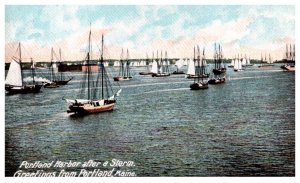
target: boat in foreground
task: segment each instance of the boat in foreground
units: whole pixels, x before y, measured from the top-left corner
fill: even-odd
[[[88,87],[83,87],[80,93],[83,97],[81,98],[87,97],[87,99],[74,99],[76,100],[64,99],[70,104],[69,107],[68,113],[73,113],[81,115],[104,112],[108,111],[112,111],[114,107],[116,102],[116,97],[121,93],[121,89],[116,93],[114,93],[104,66],[103,59],[103,34],[102,37],[102,49],[100,63],[98,72],[96,76],[96,84],[93,78],[93,74],[91,71],[90,58],[91,42],[90,44],[91,34],[90,30],[89,37],[89,49],[87,55],[85,64],[87,67],[84,78],[85,78],[83,82],[85,82],[84,86]]]

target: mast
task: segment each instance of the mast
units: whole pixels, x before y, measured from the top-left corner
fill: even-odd
[[[165,51],[165,52],[165,65],[166,63],[165,68],[165,70],[168,74],[169,72],[168,64],[167,51]]]
[[[216,61],[217,57],[217,53],[216,42],[215,45],[215,51],[214,55],[215,65],[215,69],[217,69],[217,62],[216,64],[217,60]]]
[[[164,70],[165,67],[163,63],[162,54],[162,49],[161,52],[161,62],[162,72],[163,74]]]
[[[120,68],[119,75],[124,77],[125,76],[124,69],[123,55],[123,47],[122,49],[121,54],[120,58],[121,56],[120,63],[121,61],[120,66]]]
[[[193,57],[194,65],[195,70],[196,68],[196,63],[195,65],[196,61],[196,56],[195,55],[196,49],[194,45],[194,59]],[[196,77],[194,80],[194,84],[196,81]],[[196,69],[195,71],[195,76],[196,74]]]
[[[103,59],[104,45],[104,38],[102,33],[102,47],[101,58],[100,62],[101,68],[102,77],[101,75],[102,79],[101,77],[102,83],[101,81],[102,85],[102,99],[104,99],[104,90],[103,92],[104,88],[104,85],[103,87],[104,81],[103,80],[104,74],[104,70]]]
[[[35,85],[35,81],[34,76],[35,76],[34,69],[33,59],[31,57],[31,69],[33,81],[33,85]]]
[[[294,59],[292,57],[292,45],[290,43],[290,60]]]
[[[130,65],[129,60],[129,52],[127,48],[127,56],[126,65],[127,77],[130,77],[129,66]]]
[[[222,68],[221,67],[221,47],[219,43],[219,47],[218,58],[218,69]]]
[[[62,65],[61,60],[61,48],[59,48],[59,65],[61,69],[61,63]],[[61,74],[61,80],[63,80],[62,77],[62,71]],[[59,68],[58,67],[58,69],[59,69]]]
[[[198,79],[197,79],[199,83],[199,78],[201,74],[201,72],[200,68],[201,70],[200,65],[200,49],[198,44],[197,47],[197,67],[196,72],[197,70]]]
[[[54,79],[54,75],[53,62],[53,46],[51,49],[51,60],[50,65],[51,69],[50,74],[50,80],[53,81]]]
[[[23,75],[22,64],[21,51],[21,44],[19,41],[19,47],[18,45],[19,49],[19,63],[21,71],[21,74],[22,86],[24,86]]]
[[[295,43],[293,46],[293,61],[295,61]]]
[[[90,100],[90,58],[91,44],[90,45],[91,37],[91,30],[90,28],[89,37],[88,51],[87,58],[87,74],[88,80],[87,78],[88,82],[88,100]]]

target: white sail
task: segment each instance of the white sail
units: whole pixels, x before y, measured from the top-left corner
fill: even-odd
[[[250,58],[248,58],[247,61],[247,65],[251,65],[250,62]]]
[[[242,61],[239,61],[238,64],[238,70],[242,70]]]
[[[234,63],[234,59],[232,59],[231,63],[231,67],[232,66],[236,65]]]
[[[151,72],[154,73],[158,73],[158,66],[156,61],[153,61],[152,66]]]
[[[239,69],[239,60],[237,59],[235,59],[234,64],[234,69],[237,70]]]
[[[119,61],[115,61],[114,64],[114,66],[118,67],[119,65],[120,67],[120,62]]]
[[[244,57],[242,60],[242,64],[241,62],[242,66],[245,66],[247,63],[246,59]]]
[[[195,65],[193,60],[191,59],[190,58],[187,72],[187,74],[191,75],[195,75]]]
[[[20,63],[14,60],[12,60],[8,71],[5,83],[6,84],[17,86],[22,86],[22,77]]]
[[[58,68],[56,64],[57,63],[53,63],[52,65],[53,71],[54,73],[58,73]]]
[[[184,64],[182,59],[179,59],[181,60],[176,61],[175,65],[176,65],[179,70]]]
[[[206,58],[205,60],[204,58],[203,65],[203,66],[207,66]]]
[[[183,64],[183,65],[187,66],[185,65],[188,65],[188,59],[184,59]]]

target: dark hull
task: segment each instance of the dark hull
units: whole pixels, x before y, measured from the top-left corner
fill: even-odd
[[[54,82],[52,83],[46,83],[44,86],[44,88],[56,88],[60,86],[58,85]]]
[[[35,93],[39,93],[41,88],[44,85],[27,85],[27,86],[25,85],[24,87],[20,88],[16,88],[12,86],[5,86],[5,90],[7,91],[7,94],[20,94]]]
[[[120,76],[112,78],[115,80],[113,81],[122,81],[131,80],[132,79],[131,75],[130,77],[121,77]]]
[[[272,64],[267,64],[265,65],[260,65],[257,67],[262,68],[269,68],[275,66]]]
[[[150,72],[141,72],[138,74],[143,75],[152,75],[154,73]]]
[[[285,71],[287,71],[294,72],[295,70],[295,66],[293,65],[284,64],[286,65],[281,65],[283,66],[279,67]]]
[[[190,85],[191,90],[197,90],[208,89],[208,83],[194,83]]]
[[[57,85],[65,85],[74,78],[70,78],[69,80],[54,80],[53,82]]]
[[[226,68],[223,68],[219,69],[213,69],[213,73],[216,75],[218,75],[222,74],[226,72]]]
[[[200,75],[188,75],[187,77],[188,79],[201,78],[208,78],[209,76],[209,74],[204,74]]]
[[[175,71],[171,74],[186,74],[182,71],[177,71],[179,72]]]
[[[211,79],[207,82],[210,84],[220,84],[225,83],[226,79],[224,78],[220,78],[216,79]]]
[[[166,77],[171,75],[168,73],[156,74],[157,73],[153,74],[152,73],[152,77]]]

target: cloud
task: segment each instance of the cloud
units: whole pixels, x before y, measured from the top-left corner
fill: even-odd
[[[290,42],[294,40],[295,28],[295,20],[293,7],[279,6],[224,6],[217,16],[197,16],[199,11],[182,11],[179,6],[134,6],[134,8],[127,8],[130,12],[122,12],[117,14],[121,16],[117,18],[106,17],[105,14],[98,17],[93,13],[94,20],[92,23],[93,58],[98,58],[100,53],[101,35],[104,34],[105,38],[105,58],[119,59],[122,48],[128,49],[132,58],[136,58],[145,57],[146,53],[150,56],[152,52],[156,52],[157,50],[168,51],[169,57],[193,57],[193,47],[198,44],[206,48],[207,58],[212,58],[214,46],[215,42],[223,44],[224,54],[227,58],[239,53],[253,55],[253,57],[260,57],[261,52],[270,52],[282,59],[282,54],[275,53],[275,51],[279,52],[285,46],[285,42]],[[14,54],[16,41],[21,40],[35,59],[42,61],[49,60],[51,47],[57,48],[62,48],[64,56],[66,60],[81,60],[85,57],[90,26],[88,25],[88,21],[80,16],[82,9],[77,6],[43,6],[41,10],[41,16],[28,16],[22,21],[6,21],[5,27],[6,31],[6,62]],[[110,8],[101,6],[94,8],[93,12],[97,12],[103,8]],[[209,15],[213,12],[207,12],[204,7],[200,13]],[[237,12],[239,12],[232,18],[228,18]],[[125,11],[121,6],[119,11]],[[235,11],[231,11],[233,7]]]

